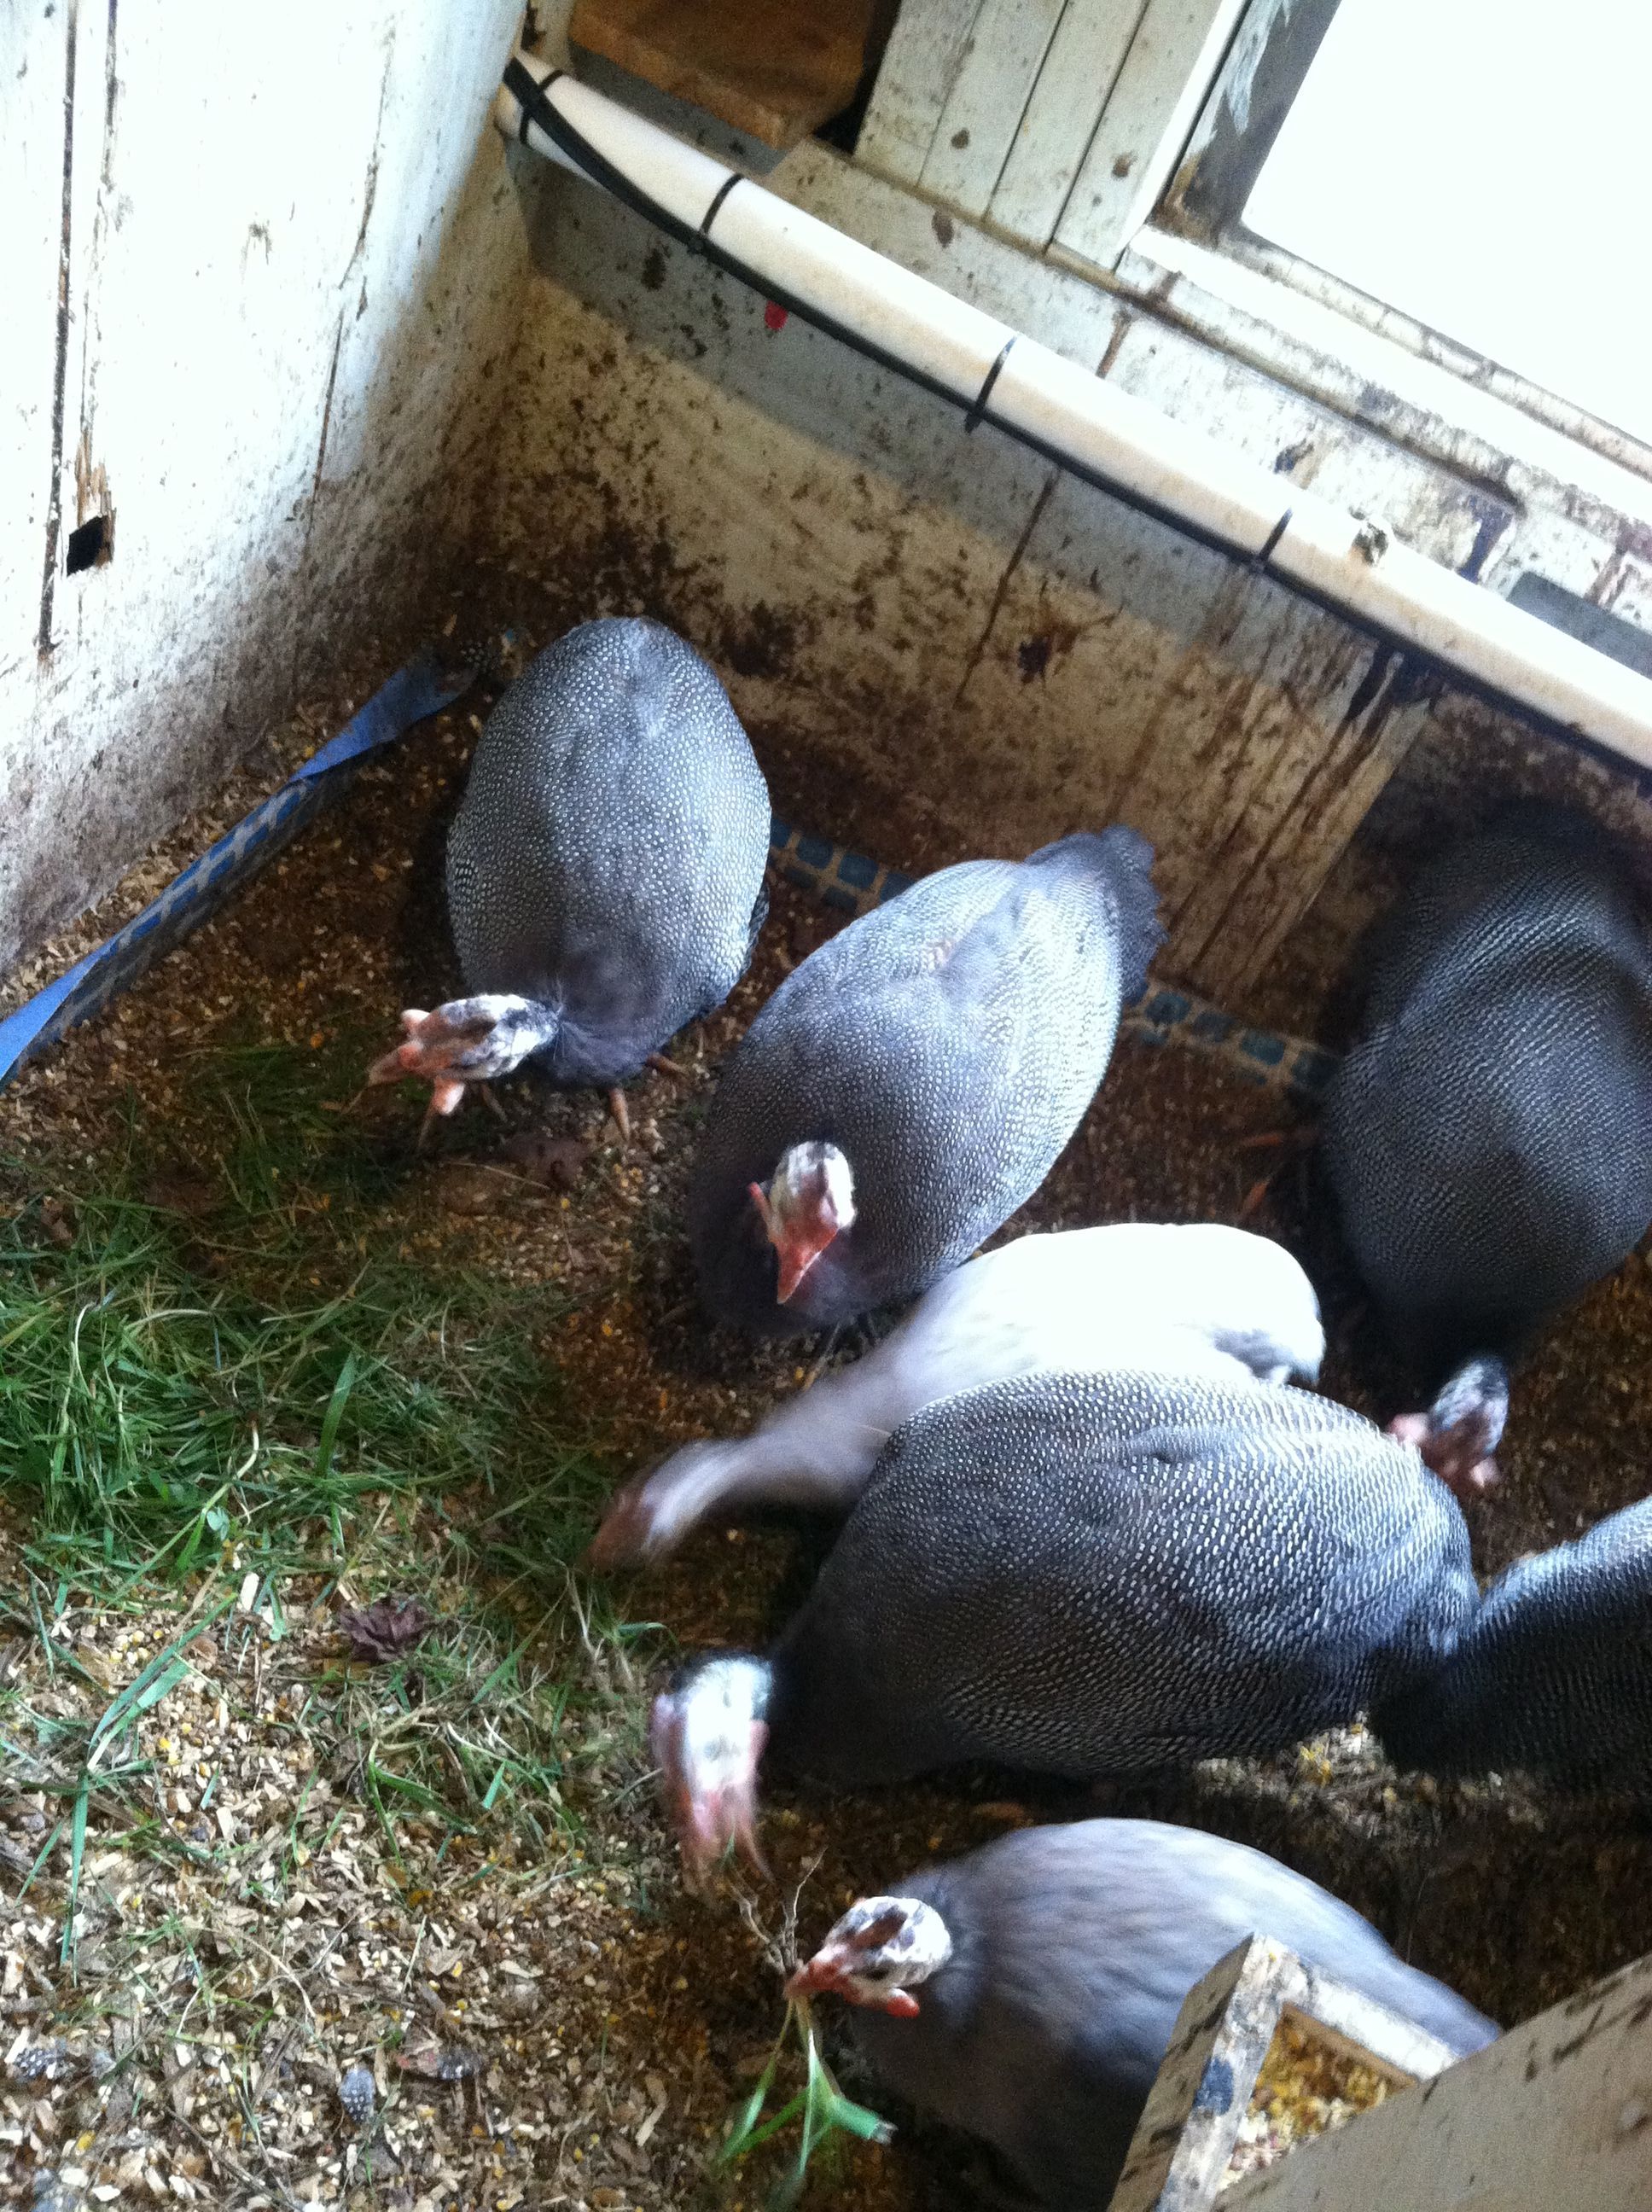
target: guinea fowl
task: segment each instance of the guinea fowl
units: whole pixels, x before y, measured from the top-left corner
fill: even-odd
[[[1518,1769],[1571,1788],[1605,1787],[1652,1795],[1652,1500],[1643,1500],[1607,1517],[1581,1540],[1521,1560],[1500,1577],[1440,1669],[1378,1708],[1373,1718],[1385,1747],[1397,1763],[1450,1776]]]
[[[1020,863],[979,860],[943,870],[851,924],[800,964],[758,1015],[721,1079],[689,1197],[689,1232],[702,1296],[713,1316],[770,1336],[809,1332],[920,1291],[971,1255],[1038,1187],[1084,1114],[1107,1068],[1122,1005],[1139,991],[1159,936],[1150,847],[1131,830],[1068,836]]]
[[[1186,1995],[1223,1956],[1255,1933],[1273,1938],[1321,1970],[1413,2021],[1461,2057],[1496,2039],[1497,2027],[1440,1982],[1402,1962],[1368,1921],[1312,1882],[1254,1850],[1210,1834],[1145,1820],[1107,1819],[1024,1830],[902,1881],[898,1894],[858,1899],[788,1984],[788,1995],[835,1993],[853,2004],[855,2039],[876,2076],[911,2106],[993,2145],[1021,2188],[1042,2204],[1097,2212],[1108,2203]]]
[[[469,1085],[501,1077],[530,1057],[559,1085],[607,1088],[623,1135],[629,1127],[620,1085],[688,1022],[720,1006],[744,971],[767,905],[762,883],[771,823],[767,787],[741,726],[713,668],[678,635],[653,620],[611,618],[584,623],[538,655],[493,710],[483,732],[447,848],[446,879],[451,921],[469,997],[402,1015],[404,1041],[372,1066],[372,1082],[418,1075],[433,1084],[432,1115],[452,1113]]]
[[[1287,1251],[1267,1239],[1224,1225],[1130,1223],[1024,1237],[971,1261],[932,1287],[896,1329],[862,1358],[785,1401],[747,1437],[691,1444],[621,1491],[610,1504],[590,1556],[599,1568],[666,1555],[714,1511],[779,1501],[842,1514],[860,1497],[888,1437],[925,1406],[963,1389],[1017,1375],[1054,1370],[1136,1369],[1240,1382],[1317,1377],[1325,1340],[1309,1280]]]
[[[1416,1455],[1348,1410],[1304,1392],[1182,1377],[1112,1372],[1017,1377],[945,1399],[914,1416],[889,1443],[807,1599],[767,1660],[728,1655],[709,1660],[655,1703],[653,1735],[690,1875],[736,1844],[756,1862],[756,1771],[762,1753],[839,1786],[895,1782],[939,1766],[983,1759],[1079,1778],[1132,1773],[1220,1754],[1269,1753],[1351,1717],[1436,1666],[1477,1605],[1467,1529],[1455,1502]]]
[[[1486,1486],[1507,1401],[1507,1363],[1546,1317],[1619,1266],[1652,1223],[1652,960],[1626,870],[1588,822],[1524,804],[1424,870],[1377,944],[1364,1023],[1327,1097],[1323,1153],[1358,1270],[1407,1348],[1442,1374],[1463,1361],[1429,1414],[1410,1417],[1410,1432],[1437,1470],[1465,1491]]]

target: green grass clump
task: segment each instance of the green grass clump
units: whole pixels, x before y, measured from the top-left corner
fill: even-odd
[[[16,1504],[32,1588],[8,1610],[39,1633],[71,1603],[138,1610],[183,1585],[195,1622],[246,1595],[281,1635],[284,1594],[299,1577],[307,1603],[405,1591],[425,1598],[439,1625],[407,1663],[333,1677],[325,1730],[338,1764],[386,1826],[421,1820],[454,1832],[523,1805],[530,1832],[577,1824],[560,1791],[570,1741],[599,1760],[615,1730],[599,1718],[601,1675],[639,1632],[581,1593],[572,1570],[610,1477],[600,1457],[600,1410],[574,1407],[538,1346],[563,1299],[408,1253],[403,1195],[417,1167],[405,1127],[379,1136],[345,1110],[366,1051],[349,1037],[324,1052],[259,1046],[192,1056],[186,1120],[161,1125],[131,1115],[122,1143],[91,1160],[1,1162],[0,1486]]]
[[[122,1150],[64,1176],[11,1164],[12,1187],[34,1189],[0,1226],[0,1480],[26,1496],[36,1559],[94,1590],[160,1569],[180,1576],[232,1544],[286,1565],[301,1549],[343,1557],[345,1522],[367,1500],[520,1489],[547,1564],[572,1556],[604,1480],[588,1448],[591,1425],[572,1413],[536,1346],[560,1300],[400,1258],[398,1231],[380,1218],[409,1168],[404,1142],[376,1146],[343,1115],[326,1112],[337,1071],[318,1055],[268,1048],[214,1055],[192,1070],[198,1104],[187,1134],[190,1165],[183,1171],[135,1123]]]

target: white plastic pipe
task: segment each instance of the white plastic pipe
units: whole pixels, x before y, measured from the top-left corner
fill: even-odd
[[[558,115],[624,182],[689,229],[703,234],[762,283],[970,408],[997,365],[983,418],[1129,497],[1248,558],[1266,555],[1266,572],[1549,720],[1645,766],[1652,767],[1652,681],[1401,544],[1388,532],[1279,478],[773,194],[729,168],[568,75],[556,76],[544,94]],[[583,176],[590,173],[533,122],[508,88],[501,92],[495,118],[501,131]],[[549,76],[545,64],[521,52],[515,58],[538,85]]]

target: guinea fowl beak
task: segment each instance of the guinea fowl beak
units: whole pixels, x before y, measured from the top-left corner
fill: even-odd
[[[749,1192],[757,1208],[767,1236],[775,1249],[778,1266],[776,1298],[783,1305],[788,1303],[817,1261],[838,1234],[837,1224],[821,1212],[805,1221],[780,1216],[762,1185],[753,1182]]]
[[[893,1986],[872,1996],[856,1990],[852,1979],[859,1965],[865,1965],[865,1945],[842,1940],[827,1942],[810,1959],[801,1963],[788,1978],[783,1990],[787,1999],[793,2002],[823,1995],[835,1995],[849,2002],[878,2008],[897,2018],[916,2017],[920,2009],[918,2000],[908,1990]]]
[[[690,1887],[699,1888],[731,1851],[737,1852],[761,1877],[770,1874],[757,1838],[756,1825],[756,1778],[768,1730],[761,1721],[751,1722],[750,1754],[738,1773],[724,1770],[712,1776],[698,1773],[688,1749],[688,1717],[678,1698],[665,1694],[656,1699],[651,1723],[651,1747],[663,1774],[685,1875]]]

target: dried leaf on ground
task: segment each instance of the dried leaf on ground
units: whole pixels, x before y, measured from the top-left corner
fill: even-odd
[[[354,1658],[371,1663],[391,1663],[418,1646],[435,1622],[435,1618],[417,1597],[384,1597],[362,1608],[347,1609],[339,1614],[337,1626]]]

